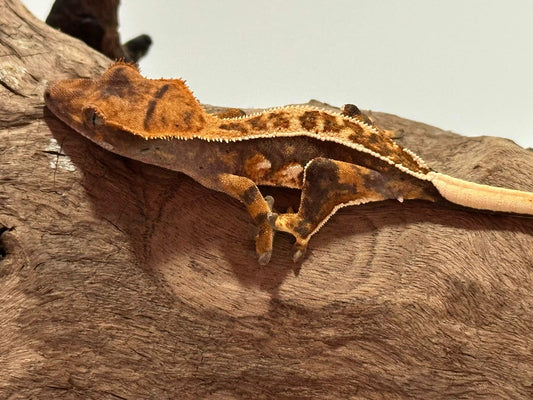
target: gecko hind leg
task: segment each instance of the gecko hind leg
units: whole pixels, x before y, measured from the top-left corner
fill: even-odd
[[[297,213],[287,213],[273,216],[270,221],[276,230],[287,232],[293,235],[296,240],[293,261],[297,262],[301,260],[305,253],[309,239],[337,210],[343,206],[358,204],[394,198],[393,191],[388,188],[385,177],[377,171],[353,164],[325,158],[315,158],[306,165],[299,209]]]
[[[255,183],[251,180],[245,177],[229,174],[217,175],[217,189],[239,200],[245,205],[257,228],[256,241],[256,252],[258,256],[258,262],[262,265],[266,265],[270,260],[272,252],[274,230],[269,222],[269,218],[273,216],[272,210],[274,199],[270,196],[263,197]]]

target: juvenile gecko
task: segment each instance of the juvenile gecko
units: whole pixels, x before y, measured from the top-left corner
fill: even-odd
[[[266,110],[260,113],[232,118],[221,118],[207,113],[181,79],[145,79],[134,65],[117,61],[100,78],[59,81],[48,88],[45,94],[46,106],[60,119],[76,131],[111,152],[147,163],[184,173],[208,188],[223,192],[239,200],[244,204],[257,227],[256,250],[260,264],[268,264],[272,253],[274,230],[288,232],[296,238],[293,261],[301,261],[309,240],[340,207],[390,199],[404,200],[417,199],[432,201],[444,199],[459,205],[477,209],[533,215],[533,193],[473,183],[433,171],[417,155],[395,143],[385,132],[375,126],[362,114],[347,115],[307,106],[290,106]],[[273,211],[273,199],[262,195],[257,185],[267,185],[301,189],[301,199],[298,211],[278,214]]]

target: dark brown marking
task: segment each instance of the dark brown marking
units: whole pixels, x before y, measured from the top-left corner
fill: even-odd
[[[279,167],[277,171],[273,175],[273,179],[278,182],[283,181],[296,186],[301,187],[303,180],[303,174],[304,170],[303,165],[297,162],[290,162]],[[293,175],[294,170],[290,171],[290,176],[288,171],[293,168],[298,168],[299,170],[298,175]]]
[[[401,155],[399,158],[395,151],[388,146],[387,145],[383,145],[379,147],[377,152],[387,157],[391,157],[397,160],[401,158]],[[409,165],[409,163],[405,164],[408,165]]]
[[[154,96],[154,98],[158,99],[162,98],[164,94],[168,91],[170,85],[168,84],[166,84],[157,90],[157,91]]]
[[[371,133],[370,135],[352,134],[348,136],[348,140],[352,141],[352,142],[364,145],[367,148],[374,151],[379,154],[386,156],[389,156],[394,153],[389,147],[388,143],[384,143],[380,146],[377,145],[380,139],[378,135]]]
[[[194,112],[190,112],[191,119],[192,119],[192,117],[196,118],[197,127],[196,130],[200,130],[202,129],[204,124],[205,124],[205,118],[203,114],[195,115],[195,113]]]
[[[238,131],[242,133],[247,133],[248,131],[248,129],[241,123],[237,123],[233,122],[235,123],[228,123],[222,124],[218,127],[221,129],[227,130],[231,130]]]
[[[317,120],[321,112],[317,111],[307,111],[299,117],[299,118],[302,128],[308,131],[312,131],[317,125]]]
[[[373,133],[372,132],[368,138],[369,142],[374,144],[379,142],[379,136],[377,134]]]
[[[253,204],[256,199],[258,195],[260,195],[258,188],[254,185],[253,185],[244,191],[244,192],[241,198],[245,205],[249,206],[249,205]]]
[[[145,117],[143,124],[145,129],[148,129],[150,121],[153,116],[157,102],[157,100],[161,99],[166,92],[169,88],[169,84],[166,84],[159,88],[154,95],[154,99],[153,99],[149,101]]]
[[[266,221],[267,217],[267,213],[265,212],[260,212],[262,213],[258,213],[254,218],[254,221],[256,225],[258,225]]]
[[[268,118],[272,123],[274,129],[288,129],[290,125],[290,119],[287,117],[285,112],[277,112],[269,114]]]
[[[262,115],[250,119],[248,122],[254,130],[266,130],[267,128],[267,124],[264,120]]]
[[[336,133],[340,131],[343,127],[343,126],[337,123],[337,120],[335,116],[325,113],[323,114],[324,126],[324,132],[332,132]]]
[[[350,141],[364,145],[367,148],[379,154],[387,157],[391,157],[398,160],[402,157],[398,156],[392,147],[393,145],[389,143],[385,142],[378,145],[380,137],[374,133],[370,133],[369,135],[362,135],[363,132],[362,129],[360,134],[352,134],[347,137]],[[410,164],[408,163],[406,166]]]
[[[146,115],[143,124],[145,129],[148,130],[149,128],[149,123],[151,118],[152,118],[157,102],[156,100],[150,100],[148,104]]]
[[[189,111],[186,111],[183,118],[186,125],[189,126],[190,126],[191,121],[193,116],[193,112]]]
[[[136,95],[136,89],[134,84],[130,78],[127,73],[130,67],[123,67],[121,68],[117,68],[111,73],[107,79],[107,82],[103,85],[102,96],[104,98],[112,96],[117,96],[123,98],[125,98]]]
[[[361,137],[355,134],[350,134],[348,137],[349,140],[356,143],[360,143],[361,141]]]
[[[333,161],[325,158],[316,158],[310,162],[305,171],[305,178],[300,209],[301,215],[307,220],[315,220],[320,218],[320,211],[322,207],[322,202],[338,183],[339,179],[339,168]]]
[[[297,225],[298,226],[293,227],[294,232],[295,232],[303,239],[307,238],[307,237],[311,232],[311,224],[307,221],[304,219],[300,219]]]
[[[348,120],[344,120],[344,126],[350,129],[357,135],[363,135],[364,133],[364,129],[358,124]]]
[[[361,176],[363,184],[365,189],[376,192],[380,194],[385,198],[392,197],[392,194],[388,188],[384,179],[383,175],[378,172],[373,170],[369,170],[368,172],[363,172],[358,166],[354,166],[353,173]]]
[[[130,67],[123,67],[115,68],[112,73],[111,73],[107,79],[110,82],[114,83],[119,82],[122,84],[126,85],[130,85],[131,81],[128,75],[127,76],[127,71],[130,71]]]

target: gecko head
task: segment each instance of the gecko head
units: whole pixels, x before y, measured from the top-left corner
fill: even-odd
[[[134,65],[119,62],[114,64],[99,77],[94,79],[75,79],[59,81],[49,86],[45,93],[45,103],[49,109],[72,128],[93,140],[104,133],[106,128],[117,130],[140,136],[146,139],[166,137],[173,135],[185,136],[200,131],[206,124],[206,113],[183,81],[179,79],[145,79]],[[107,140],[103,135],[102,140]]]
[[[116,111],[119,105],[116,104],[122,96],[128,96],[127,91],[132,79],[140,77],[138,70],[131,65],[122,63],[120,71],[112,76],[102,77],[94,79],[75,79],[63,80],[49,84],[44,94],[45,104],[49,110],[70,127],[107,150],[122,154],[124,149],[131,147],[131,141],[141,138],[117,128],[111,121],[106,121],[106,112],[111,115]],[[124,113],[128,112],[128,100],[123,100]]]
[[[135,111],[132,106],[137,97],[135,87],[136,81],[144,79],[140,74],[137,68],[131,64],[119,62],[112,65],[102,76],[95,78],[85,78],[61,80],[50,84],[45,91],[45,104],[55,115],[72,128],[86,136],[91,135],[95,127],[104,124],[104,118],[111,120],[120,112],[131,115]],[[98,112],[91,111],[98,110]]]

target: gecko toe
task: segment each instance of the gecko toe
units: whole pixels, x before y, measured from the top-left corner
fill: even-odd
[[[271,227],[275,229],[276,220],[278,219],[279,215],[278,213],[270,212],[269,214],[268,212],[267,219],[268,221],[271,226]]]
[[[296,250],[293,255],[292,259],[294,263],[300,263],[303,259],[306,253],[307,248],[306,244],[305,246],[296,245]]]
[[[263,252],[263,253],[259,255],[258,260],[259,264],[263,266],[268,264],[271,258],[272,252],[273,251],[266,251],[268,252]]]
[[[264,197],[264,198],[271,212],[273,210],[274,200],[274,198],[272,196],[268,195]]]
[[[294,263],[299,263],[302,261],[306,251],[306,249],[300,249],[294,252],[292,259]]]

